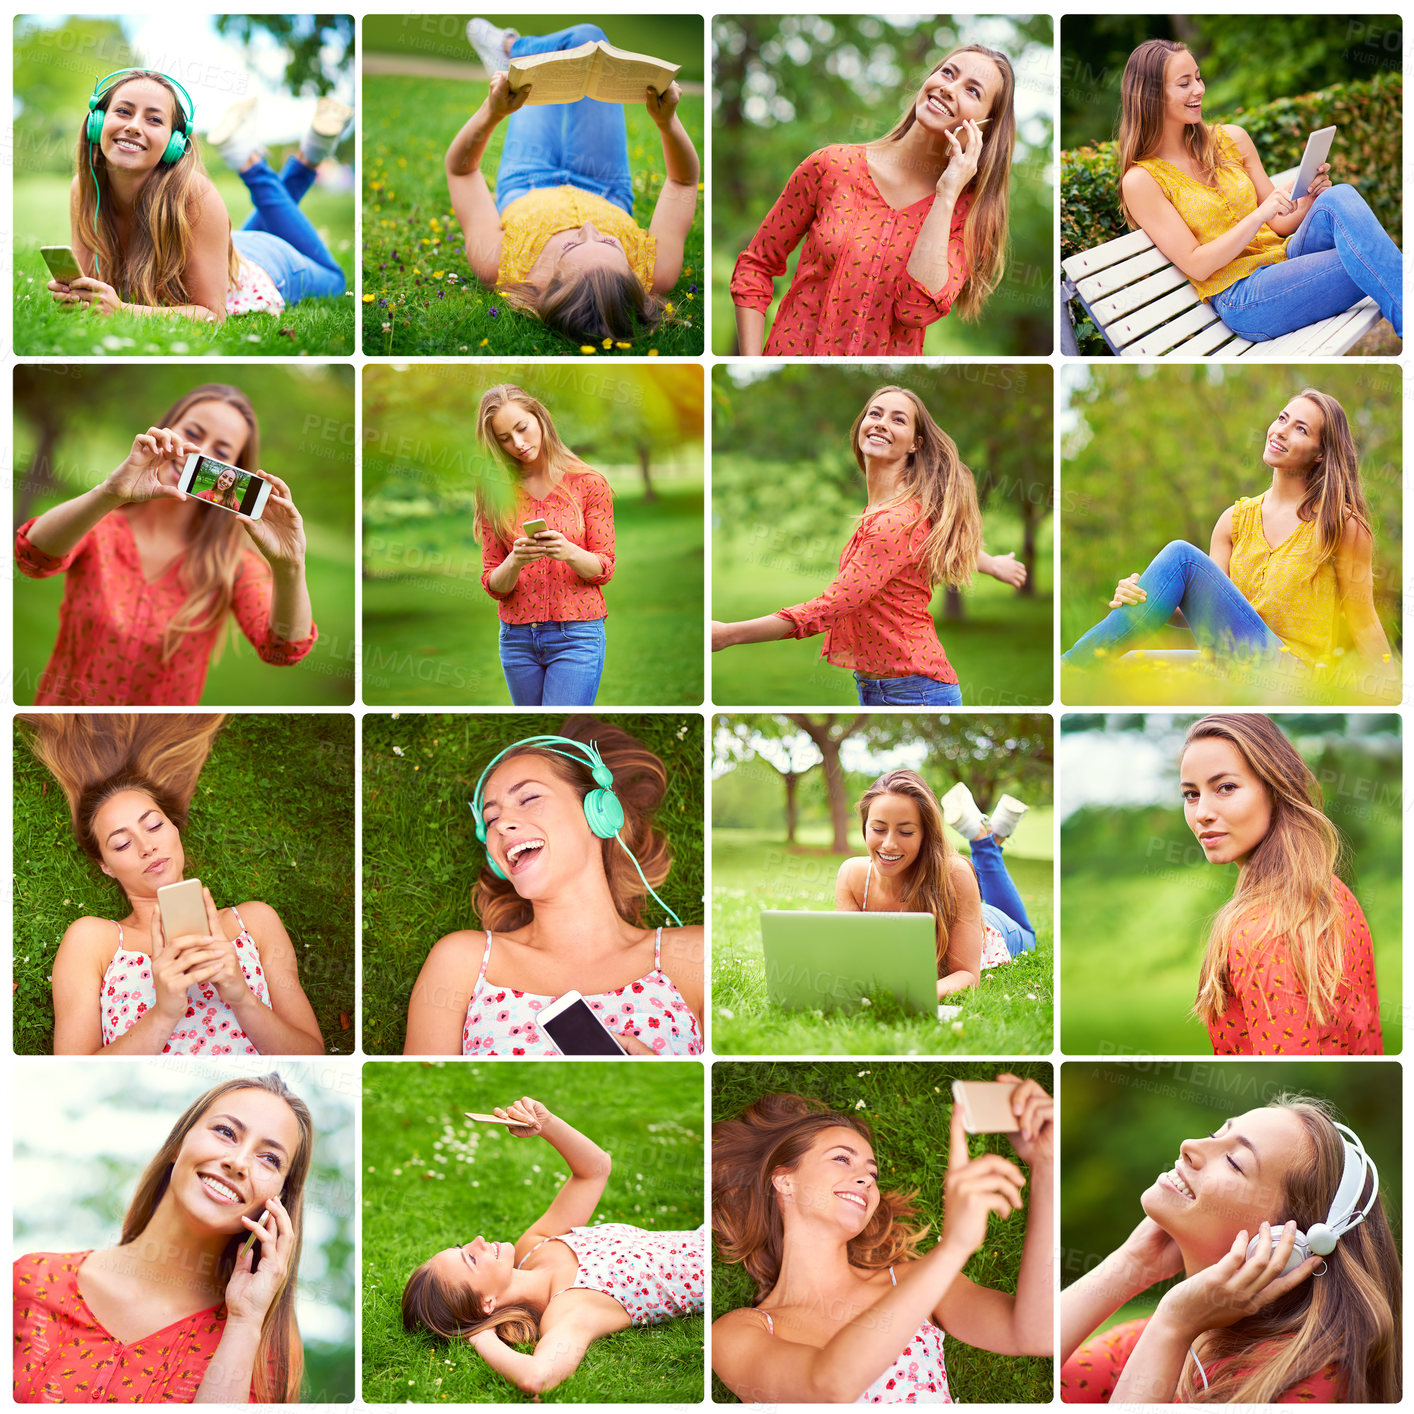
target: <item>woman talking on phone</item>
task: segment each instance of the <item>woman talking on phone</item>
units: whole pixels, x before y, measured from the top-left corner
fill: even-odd
[[[194,706],[200,701],[209,665],[219,653],[231,615],[264,662],[291,666],[306,657],[317,639],[305,573],[306,539],[302,519],[284,480],[261,470],[272,487],[259,522],[214,509],[177,489],[184,463],[191,452],[252,471],[259,465],[259,430],[253,406],[240,388],[203,383],[179,399],[155,425],[136,435],[126,458],[98,485],[22,524],[16,534],[16,563],[32,579],[65,574],[58,638],[34,698],[36,705],[111,706],[125,705]]]
[[[74,837],[81,850],[121,889],[128,912],[120,919],[83,916],[67,926],[53,962],[54,1053],[77,1055],[188,1055],[323,1054],[323,1042],[314,1012],[300,984],[295,950],[276,909],[255,899],[218,911],[209,888],[201,891],[207,926],[196,934],[167,936],[157,890],[184,879],[188,865],[182,837],[199,777],[223,718],[218,714],[23,714],[18,719],[32,749],[58,783],[68,804]]]
[[[179,1118],[139,1179],[114,1247],[80,1252],[27,1254],[14,1261],[14,1401],[18,1403],[293,1403],[299,1400],[305,1358],[294,1308],[302,1236],[304,1191],[313,1156],[314,1130],[309,1108],[273,1074],[224,1082],[197,1098]]]

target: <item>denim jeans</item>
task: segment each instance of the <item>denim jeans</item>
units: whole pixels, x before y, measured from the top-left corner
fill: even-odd
[[[971,841],[971,860],[982,896],[984,919],[1001,932],[1013,959],[1022,952],[1035,950],[1036,936],[1018,892],[1008,872],[1000,843],[990,834]]]
[[[278,177],[263,157],[241,174],[256,208],[242,230],[232,233],[238,254],[267,271],[287,304],[294,304],[305,298],[339,296],[345,291],[345,275],[298,204],[315,180],[314,170],[292,155]]]
[[[585,98],[571,104],[524,106],[508,118],[503,149],[496,176],[495,203],[499,213],[510,202],[532,190],[570,185],[603,197],[632,217],[634,202],[623,105]],[[607,38],[599,26],[584,22],[549,35],[516,38],[511,48],[512,58],[556,51]]]
[[[1235,334],[1252,341],[1265,341],[1342,312],[1367,295],[1373,298],[1398,335],[1402,337],[1402,254],[1354,187],[1338,183],[1319,194],[1287,244],[1287,260],[1259,268],[1212,298],[1211,305]]]
[[[960,686],[917,675],[889,678],[875,678],[863,676],[856,672],[855,676],[859,705],[888,706],[962,706],[962,697]]]
[[[586,706],[594,703],[604,668],[606,649],[605,623],[604,619],[500,624],[499,649],[503,672],[514,706]]]
[[[1162,549],[1139,578],[1139,584],[1147,593],[1146,602],[1114,608],[1100,623],[1086,632],[1063,656],[1063,662],[1085,667],[1101,654],[1113,656],[1134,641],[1163,627],[1176,610],[1180,610],[1199,645],[1216,651],[1252,655],[1280,651],[1281,642],[1242,595],[1228,576],[1204,553],[1188,542],[1172,541]]]

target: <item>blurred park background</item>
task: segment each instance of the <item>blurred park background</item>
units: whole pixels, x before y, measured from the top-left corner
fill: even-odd
[[[1047,354],[1052,347],[1054,168],[1052,163],[1054,70],[1053,21],[1049,15],[919,16],[765,14],[716,16],[713,23],[713,352],[736,353],[735,316],[728,289],[733,267],[800,163],[823,146],[866,143],[882,138],[911,105],[924,79],[950,50],[974,42],[1004,52],[1014,68],[1017,133],[1010,188],[1010,249],[1005,276],[975,324],[948,317],[929,327],[923,348],[927,355]],[[795,267],[795,256],[775,289],[783,296]]]
[[[269,1074],[272,1062],[228,1057],[215,1064],[139,1058],[120,1063],[24,1058],[13,1063],[13,1241],[15,1253],[76,1252],[117,1245],[125,1213],[140,1176],[186,1108],[210,1088],[236,1077]],[[349,1403],[355,1398],[354,1339],[355,1146],[354,1071],[285,1060],[277,1068],[282,1080],[310,1107],[316,1139],[304,1200],[303,1239],[295,1307],[306,1361],[302,1403]]]
[[[1207,1135],[1228,1119],[1261,1107],[1283,1090],[1318,1097],[1335,1106],[1337,1119],[1355,1130],[1378,1168],[1383,1204],[1398,1249],[1402,1241],[1402,1075],[1395,1061],[1228,1060],[1216,1065],[1179,1062],[1067,1064],[1062,1067],[1060,1099],[1061,1287],[1069,1285],[1120,1246],[1142,1219],[1141,1194],[1177,1159],[1182,1141]],[[1167,1280],[1127,1303],[1096,1329],[1151,1315],[1160,1298],[1174,1283]]]
[[[354,40],[352,15],[207,14],[175,8],[151,15],[21,14],[14,19],[13,184],[16,347],[22,353],[182,354],[187,352],[266,353],[352,353],[353,299],[306,300],[278,315],[241,316],[218,329],[191,320],[119,315],[96,323],[57,312],[43,286],[50,276],[37,250],[70,242],[69,196],[79,132],[96,80],[122,68],[150,66],[179,80],[191,95],[202,162],[238,229],[253,212],[248,190],[215,150],[206,150],[205,135],[231,104],[252,94],[258,97],[256,135],[277,169],[302,138],[319,96],[328,94],[354,104]],[[352,178],[357,121],[300,205],[353,285],[354,268],[354,200]],[[114,340],[95,351],[87,345],[99,339]]]
[[[1233,894],[1238,868],[1209,864],[1186,822],[1179,790],[1179,762],[1184,734],[1199,714],[1066,714],[1058,746],[1061,792],[1061,925],[1062,1049],[1069,1054],[1212,1054],[1206,1027],[1190,1017],[1209,920]],[[1402,1046],[1402,751],[1400,718],[1392,714],[1273,714],[1322,786],[1325,812],[1347,844],[1348,858],[1338,871],[1364,911],[1373,941],[1385,1052],[1398,1055]],[[1138,946],[1116,946],[1120,937]]]
[[[1373,523],[1373,603],[1396,656],[1402,648],[1402,380],[1396,369],[1352,365],[1279,365],[1259,362],[1241,366],[1229,364],[1075,364],[1060,370],[1060,424],[1064,592],[1061,608],[1061,646],[1063,650],[1106,615],[1117,580],[1144,569],[1169,540],[1187,540],[1207,554],[1217,519],[1239,498],[1258,496],[1270,487],[1272,474],[1261,458],[1268,429],[1288,400],[1310,386],[1335,396],[1346,412],[1359,455],[1361,480]],[[1152,695],[1113,696],[1108,689],[1089,692],[1083,682],[1097,673],[1066,674],[1063,697],[1066,702],[1192,702],[1218,699],[1209,696],[1166,698],[1155,681]],[[1188,631],[1171,628],[1144,646],[1192,649]],[[1359,701],[1349,693],[1335,702]]]
[[[1053,750],[1051,718],[1040,714],[796,713],[784,714],[718,714],[713,718],[712,769],[713,950],[712,1042],[717,1053],[774,1054],[994,1053],[1004,1055],[1049,1054],[1052,1046],[1053,833]],[[957,781],[965,781],[984,813],[1006,792],[1031,806],[1006,846],[1006,863],[1037,933],[1037,949],[984,974],[980,987],[949,999],[963,1007],[962,1019],[941,1026],[934,1016],[908,1016],[886,997],[866,1012],[794,1013],[767,1002],[759,917],[762,909],[835,909],[835,879],[843,859],[866,854],[855,802],[879,775],[896,768],[919,770],[939,797]],[[965,855],[969,847],[950,831],[948,840]]]
[[[703,374],[697,365],[649,364],[610,369],[540,363],[484,366],[428,365],[368,366],[363,378],[363,699],[368,703],[511,705],[500,667],[498,603],[481,586],[482,548],[477,538],[475,492],[479,484],[491,497],[510,495],[506,469],[477,441],[476,420],[481,395],[497,383],[517,383],[547,407],[565,444],[608,479],[613,490],[617,560],[613,579],[606,586],[608,653],[598,701],[607,704],[698,705],[702,700],[704,524]]]
[[[355,583],[354,376],[351,367],[329,364],[157,364],[142,366],[110,363],[99,366],[19,364],[14,373],[15,526],[98,485],[131,451],[133,439],[155,424],[190,389],[208,382],[230,383],[248,394],[259,420],[261,468],[288,482],[308,538],[306,573],[319,639],[308,657],[292,668],[263,664],[237,628],[206,680],[202,703],[235,706],[318,706],[351,704],[354,694]],[[30,704],[57,638],[64,575],[34,580],[15,575],[14,617],[15,701]]]
[[[893,383],[914,391],[947,434],[974,475],[983,516],[983,547],[991,554],[1014,552],[1030,572],[1020,591],[980,573],[962,595],[940,586],[933,601],[938,633],[969,706],[1050,704],[1053,684],[1052,569],[1052,377],[1045,365],[848,365],[835,361],[802,366],[759,363],[713,370],[713,619],[729,621],[753,618],[821,595],[838,571],[839,556],[867,502],[864,482],[848,440],[853,421],[877,387]],[[852,674],[819,660],[821,637],[732,647],[712,657],[713,701],[722,704],[852,704],[858,699]]]

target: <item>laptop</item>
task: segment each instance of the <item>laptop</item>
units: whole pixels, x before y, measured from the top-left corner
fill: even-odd
[[[955,1007],[940,1008],[937,1001],[936,926],[930,913],[791,911],[766,910],[760,915],[769,1001],[791,1010],[859,1010],[861,999],[892,995],[909,1011],[947,1018],[960,1010]]]

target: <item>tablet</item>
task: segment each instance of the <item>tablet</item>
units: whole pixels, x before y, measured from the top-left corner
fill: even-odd
[[[1326,161],[1337,129],[1336,124],[1313,132],[1309,135],[1307,143],[1291,193],[1291,200],[1299,200],[1305,196],[1310,185],[1316,179],[1318,165]]]

